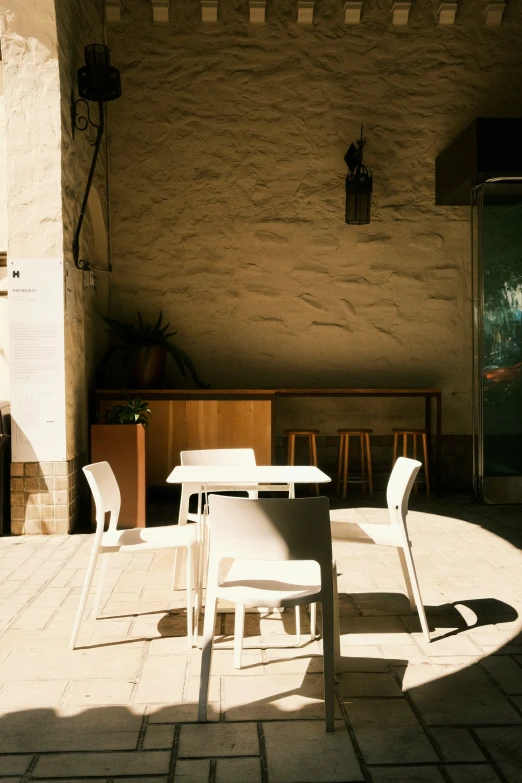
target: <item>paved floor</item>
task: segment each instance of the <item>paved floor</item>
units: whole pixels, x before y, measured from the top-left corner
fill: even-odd
[[[372,781],[376,783],[487,783],[522,780],[522,552],[522,512],[514,507],[488,507],[457,499],[428,503],[418,496],[409,517],[415,557],[434,640],[425,644],[405,597],[395,550],[347,544],[335,546],[340,575],[343,672],[338,679],[338,720],[335,734],[324,733],[320,642],[307,642],[299,649],[274,649],[293,629],[293,613],[246,616],[249,641],[262,641],[263,649],[245,651],[243,670],[233,670],[228,649],[215,653],[211,689],[210,724],[195,723],[200,653],[186,647],[183,593],[171,593],[172,557],[164,554],[113,557],[103,619],[84,623],[78,651],[69,652],[67,647],[90,548],[89,535],[0,539],[0,781],[130,781],[201,783],[335,783],[343,781]],[[217,630],[226,642],[232,627],[232,615],[221,614]],[[353,511],[374,518],[375,509]]]

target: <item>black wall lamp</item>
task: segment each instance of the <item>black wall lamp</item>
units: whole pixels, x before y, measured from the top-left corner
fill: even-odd
[[[85,65],[78,70],[77,74],[79,99],[72,101],[72,126],[73,138],[75,130],[84,131],[90,126],[97,129],[95,141],[90,143],[94,146],[94,151],[84,196],[72,245],[73,257],[75,265],[78,269],[87,270],[89,266],[88,262],[79,258],[79,243],[81,230],[100,147],[104,129],[104,102],[119,98],[121,94],[120,74],[118,70],[110,65],[110,50],[104,45],[92,44],[85,47]],[[98,102],[98,124],[91,119],[88,101]]]
[[[363,128],[361,124],[361,135],[356,147],[354,143],[351,144],[344,158],[349,169],[349,173],[346,178],[346,210],[345,223],[350,224],[370,224],[371,196],[373,184],[371,170],[363,164],[363,147],[365,143],[363,139]]]

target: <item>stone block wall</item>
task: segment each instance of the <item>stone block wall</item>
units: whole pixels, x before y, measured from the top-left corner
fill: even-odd
[[[79,457],[68,461],[54,462],[11,463],[11,531],[13,535],[34,534],[68,534],[74,529],[78,513],[78,486]]]

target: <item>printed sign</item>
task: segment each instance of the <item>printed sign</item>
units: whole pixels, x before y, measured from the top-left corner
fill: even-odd
[[[64,292],[64,266],[62,258],[32,258],[28,259],[8,258],[8,272],[10,327],[12,446],[12,461],[17,462],[46,461],[61,461],[66,459],[65,400]]]

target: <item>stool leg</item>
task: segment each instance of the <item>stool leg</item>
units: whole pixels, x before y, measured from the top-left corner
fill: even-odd
[[[408,454],[408,437],[406,433],[404,433],[403,436],[403,457],[407,458]]]
[[[342,476],[343,461],[342,456],[343,458],[344,439],[345,435],[341,434],[339,436],[339,445],[338,462],[337,485],[337,495],[339,495],[340,491]]]
[[[397,459],[398,453],[398,433],[394,433],[393,454],[393,463],[392,468],[395,463]]]
[[[343,478],[343,491],[342,496],[343,500],[346,499],[347,484],[348,474],[348,468],[349,446],[349,435],[345,435],[344,452]]]
[[[368,481],[369,489],[371,497],[373,497],[373,484],[372,467],[371,456],[370,441],[370,437],[368,433],[365,434],[366,452],[367,463],[368,477]]]
[[[362,490],[363,494],[366,494],[366,489],[365,462],[364,458],[365,454],[364,449],[364,434],[360,434],[359,438],[360,442],[360,454],[361,466],[362,486]]]
[[[430,497],[429,469],[427,437],[426,433],[422,433],[422,438],[424,458],[424,466],[426,485],[427,498],[429,499]]]
[[[413,434],[412,438],[413,442],[413,459],[417,460],[417,435]],[[418,489],[418,482],[417,479],[414,483],[413,490],[414,493],[417,493]]]
[[[317,449],[316,435],[313,433],[310,439],[310,443],[312,451],[312,465],[316,467],[318,466]],[[319,497],[319,485],[315,483],[315,495]]]
[[[294,465],[295,449],[295,434],[288,434],[288,465]]]

